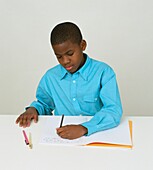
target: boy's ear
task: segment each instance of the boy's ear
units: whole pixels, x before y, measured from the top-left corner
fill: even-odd
[[[86,48],[87,44],[85,40],[82,40],[80,45],[83,52]]]

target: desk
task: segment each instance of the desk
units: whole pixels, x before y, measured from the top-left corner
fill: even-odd
[[[34,123],[25,131],[30,130],[32,135],[33,147],[32,151],[28,146],[26,146],[23,139],[22,128],[15,124],[15,121],[18,115],[1,115],[0,118],[0,169],[5,170],[152,170],[153,168],[153,117],[124,117],[125,119],[129,119],[133,121],[133,149],[116,149],[100,147],[93,147],[71,146],[57,146],[43,145],[39,144],[39,142],[43,124],[47,117],[48,116],[39,116],[39,123]]]

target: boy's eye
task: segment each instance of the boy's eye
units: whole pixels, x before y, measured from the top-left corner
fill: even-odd
[[[67,53],[68,56],[72,56],[73,54],[73,52],[71,52]]]
[[[57,59],[59,59],[63,56],[56,55]]]

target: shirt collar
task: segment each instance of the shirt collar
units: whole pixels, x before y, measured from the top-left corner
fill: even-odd
[[[60,80],[62,80],[66,75],[67,74],[68,74],[67,70],[61,65],[60,64],[61,69]]]
[[[90,69],[91,60],[87,54],[84,54],[86,58],[86,60],[84,64],[77,72],[79,72],[81,76],[82,76],[84,80],[88,80],[88,77]]]
[[[88,77],[90,69],[91,59],[88,55],[84,53],[84,54],[86,58],[86,60],[83,66],[76,72],[74,74],[80,73],[80,74],[83,78],[84,80],[88,80]],[[67,74],[71,74],[61,65],[60,64],[61,68],[61,74],[60,79],[62,80]]]

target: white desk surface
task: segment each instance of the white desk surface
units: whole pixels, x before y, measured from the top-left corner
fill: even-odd
[[[15,121],[18,115],[1,115],[0,118],[0,169],[3,170],[152,170],[153,168],[153,117],[124,117],[124,119],[129,119],[133,121],[133,149],[122,149],[116,148],[116,149],[100,147],[66,146],[57,146],[43,145],[39,143],[42,127],[47,116],[43,116],[39,117],[39,121],[37,124],[33,123],[30,127],[25,129],[26,131],[30,131],[32,135],[33,149],[29,149],[29,147],[25,145],[23,136],[22,131],[24,129],[15,124]]]

